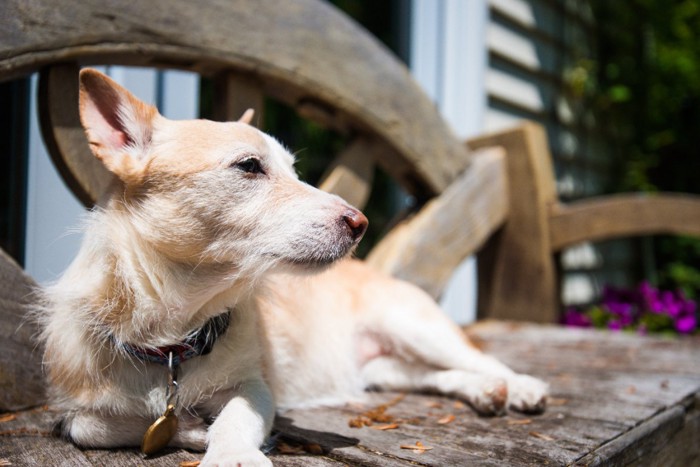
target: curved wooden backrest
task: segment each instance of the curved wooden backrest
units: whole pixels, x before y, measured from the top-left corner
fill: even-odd
[[[0,8],[0,81],[43,68],[42,95],[45,140],[63,176],[86,205],[96,200],[107,183],[107,174],[86,151],[87,145],[80,141],[82,132],[77,120],[76,100],[77,72],[81,65],[108,63],[186,69],[208,76],[218,76],[227,85],[231,76],[242,77],[248,91],[269,95],[291,105],[301,114],[339,130],[360,135],[371,145],[376,162],[418,197],[425,198],[441,193],[469,163],[468,150],[452,133],[430,101],[411,78],[406,68],[370,35],[327,3],[316,0],[211,0],[194,2],[189,0],[153,0],[138,2],[123,0],[39,0],[28,3],[24,0],[4,0]],[[230,117],[241,109],[228,108],[222,112]],[[234,101],[224,96],[223,105]]]

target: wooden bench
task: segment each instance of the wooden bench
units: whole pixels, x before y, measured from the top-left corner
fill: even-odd
[[[320,185],[361,206],[367,201],[375,165],[381,167],[422,203],[421,210],[394,227],[366,259],[378,268],[417,283],[437,297],[454,267],[471,253],[479,256],[479,307],[482,317],[556,323],[559,311],[555,253],[577,242],[644,233],[678,233],[700,235],[700,202],[697,197],[664,195],[651,197],[623,196],[563,205],[557,199],[544,130],[529,122],[513,130],[464,142],[457,140],[401,64],[365,32],[326,3],[312,0],[258,2],[253,0],[195,2],[156,0],[147,2],[46,0],[42,1],[5,0],[0,17],[0,81],[41,71],[39,99],[44,139],[62,176],[87,207],[92,205],[109,183],[109,175],[90,154],[77,117],[77,74],[81,65],[121,64],[192,70],[215,80],[218,97],[215,115],[223,119],[237,118],[246,107],[262,108],[263,96],[270,96],[294,108],[301,115],[351,137],[351,143],[337,158]],[[278,417],[272,457],[275,465],[551,465],[698,464],[700,460],[700,342],[695,338],[676,340],[487,320],[466,330],[486,348],[517,370],[541,377],[553,385],[549,409],[542,416],[482,418],[451,400],[424,395],[373,394],[370,405],[286,412]],[[46,407],[40,368],[41,352],[31,344],[32,326],[24,321],[34,283],[9,257],[0,253],[0,412],[0,464],[27,465],[168,465],[199,459],[201,455],[178,450],[144,462],[136,450],[81,450],[49,434],[56,414]],[[379,411],[388,413],[397,426],[393,429],[351,428],[352,419]]]

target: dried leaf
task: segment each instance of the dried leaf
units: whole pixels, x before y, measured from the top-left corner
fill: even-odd
[[[1,458],[0,459],[0,467],[12,466],[13,465],[9,459]]]
[[[562,406],[568,404],[568,399],[562,398],[548,398],[547,404],[550,406]]]
[[[383,431],[395,429],[399,428],[399,424],[395,422],[395,423],[386,424],[374,426],[370,427],[373,429]]]
[[[456,409],[461,409],[466,407],[466,404],[461,401],[457,400],[458,401],[454,401],[453,406]]]
[[[193,460],[189,461],[184,461],[180,462],[179,467],[196,467],[200,465],[201,461],[199,460]]]
[[[424,404],[429,408],[441,409],[443,407],[442,403],[435,401],[426,401]]]
[[[294,454],[296,455],[301,454],[305,454],[305,451],[302,446],[294,445],[294,446],[281,441],[276,444],[276,448],[279,453],[284,454]]]
[[[630,394],[634,394],[638,391],[637,390],[635,386],[629,386],[626,390],[627,393]]]
[[[347,425],[352,428],[361,428],[365,426],[371,426],[375,423],[389,424],[395,422],[394,417],[391,415],[386,413],[389,407],[395,405],[405,398],[405,394],[400,394],[388,402],[366,411],[359,416],[349,420]]]
[[[366,412],[361,415],[363,415],[371,420],[371,421],[381,423],[387,423],[393,421],[393,416],[386,413],[388,407],[385,405],[381,405],[372,410]]]
[[[455,415],[451,414],[447,414],[449,415],[446,415],[437,421],[438,424],[448,424],[455,420]]]
[[[510,420],[506,423],[509,425],[524,425],[531,424],[533,420],[529,419],[520,419],[518,420]]]
[[[369,426],[373,425],[373,424],[372,420],[366,417],[361,415],[362,416],[359,416],[349,420],[348,425],[349,427],[354,428],[361,428],[365,426]]]
[[[10,413],[0,414],[0,423],[3,422],[8,422],[16,419],[16,414]]]
[[[316,455],[320,455],[324,452],[322,447],[318,444],[314,443],[309,443],[311,444],[305,444],[303,447],[304,451],[308,453]]]
[[[423,443],[419,441],[418,441],[413,445],[400,445],[400,449],[403,449],[410,450],[415,453],[420,454],[424,453],[426,451],[431,450],[434,448],[427,446],[423,445]]]
[[[421,419],[416,417],[417,418],[403,419],[396,419],[394,423],[401,424],[419,425],[423,422],[422,421]]]
[[[531,431],[530,433],[529,431],[529,435],[546,441],[554,441],[555,439],[549,436],[535,431]]]

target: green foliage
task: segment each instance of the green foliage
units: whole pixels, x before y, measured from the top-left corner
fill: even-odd
[[[611,179],[615,183],[607,191],[668,191],[700,193],[700,152],[697,141],[700,130],[700,0],[590,0],[595,19],[594,35],[598,44],[594,56],[582,56],[565,77],[571,93],[581,99],[596,117],[596,125],[612,145],[615,162]],[[658,238],[653,241],[660,276],[668,287],[672,282],[683,287],[689,295],[696,295],[700,289],[700,241],[693,239]]]

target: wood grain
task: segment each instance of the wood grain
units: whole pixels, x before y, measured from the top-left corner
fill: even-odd
[[[114,177],[91,152],[79,117],[78,100],[79,84],[78,80],[79,66],[75,63],[65,63],[51,66],[42,70],[39,81],[39,118],[43,138],[53,162],[63,179],[79,200],[87,207],[91,206],[105,194],[108,188],[114,181]]]
[[[255,114],[251,124],[261,129],[260,123],[264,121],[264,93],[262,84],[253,77],[245,74],[229,72],[223,72],[214,77],[214,88],[213,119],[220,121],[236,121],[249,109],[253,109]]]
[[[381,466],[508,465],[649,465],[680,466],[697,465],[700,461],[700,446],[696,441],[700,435],[700,342],[699,338],[675,339],[537,325],[487,321],[467,328],[467,333],[486,350],[519,371],[539,376],[551,385],[551,395],[547,412],[538,416],[509,413],[503,417],[480,417],[465,405],[443,397],[409,394],[397,402],[394,393],[369,393],[366,402],[331,408],[293,410],[279,414],[275,424],[278,441],[298,448],[304,454],[292,455],[273,450],[270,456],[275,466],[326,466],[349,465]],[[79,450],[64,441],[46,436],[56,416],[52,411],[39,409],[17,412],[15,420],[0,422],[0,456],[17,465],[46,465],[57,458],[70,465],[143,465],[143,460],[136,449],[106,450]],[[370,428],[349,428],[348,421],[369,409],[392,402],[386,412],[399,424],[398,429],[383,431]],[[162,456],[148,460],[148,466],[175,465],[185,460],[201,459],[201,454],[172,449]],[[417,441],[434,448],[421,454],[399,448]],[[322,453],[315,455],[303,451],[303,447],[311,444],[319,446]],[[449,414],[455,419],[446,425],[438,422]]]
[[[478,312],[480,317],[541,322],[554,322],[558,320],[559,306],[556,270],[549,238],[549,209],[557,200],[555,182],[547,140],[544,128],[536,124],[528,122],[514,129],[470,140],[468,144],[473,150],[491,146],[502,146],[505,150],[508,181],[508,218],[503,228],[492,237],[478,255],[479,280],[478,285]]]
[[[33,322],[29,321],[29,311],[35,299],[34,294],[37,284],[0,248],[0,342],[2,347],[0,353],[0,413],[39,405],[45,403],[44,381],[41,366],[42,352],[34,339],[37,329]]]
[[[504,151],[500,148],[488,148],[475,153],[470,169],[464,172],[443,194],[427,203],[416,215],[393,228],[370,253],[366,260],[373,266],[396,277],[415,283],[434,297],[439,297],[454,270],[465,258],[479,249],[493,232],[502,225],[508,214],[507,184]]]
[[[337,157],[321,178],[319,185],[320,189],[340,196],[353,206],[362,209],[369,198],[372,186],[375,166],[375,160],[381,150],[381,146],[367,139],[358,137],[346,148]]]
[[[0,7],[0,80],[13,78],[58,62],[76,61],[83,65],[108,63],[188,69],[207,75],[232,72],[243,73],[261,84],[265,94],[280,100],[295,108],[315,107],[330,117],[329,121],[338,129],[370,134],[387,146],[379,163],[411,192],[423,196],[435,195],[444,190],[469,163],[468,152],[440,116],[435,106],[415,82],[404,65],[373,37],[328,3],[316,0],[270,0],[263,2],[248,0],[209,0],[205,3],[182,0],[155,0],[147,2],[87,0],[76,3],[72,0],[5,0]]]
[[[584,241],[598,241],[613,238],[640,235],[663,234],[700,236],[700,196],[665,193],[658,194],[623,194],[592,198],[567,204],[557,204],[552,207],[550,218],[550,241],[552,250],[557,251]]]

